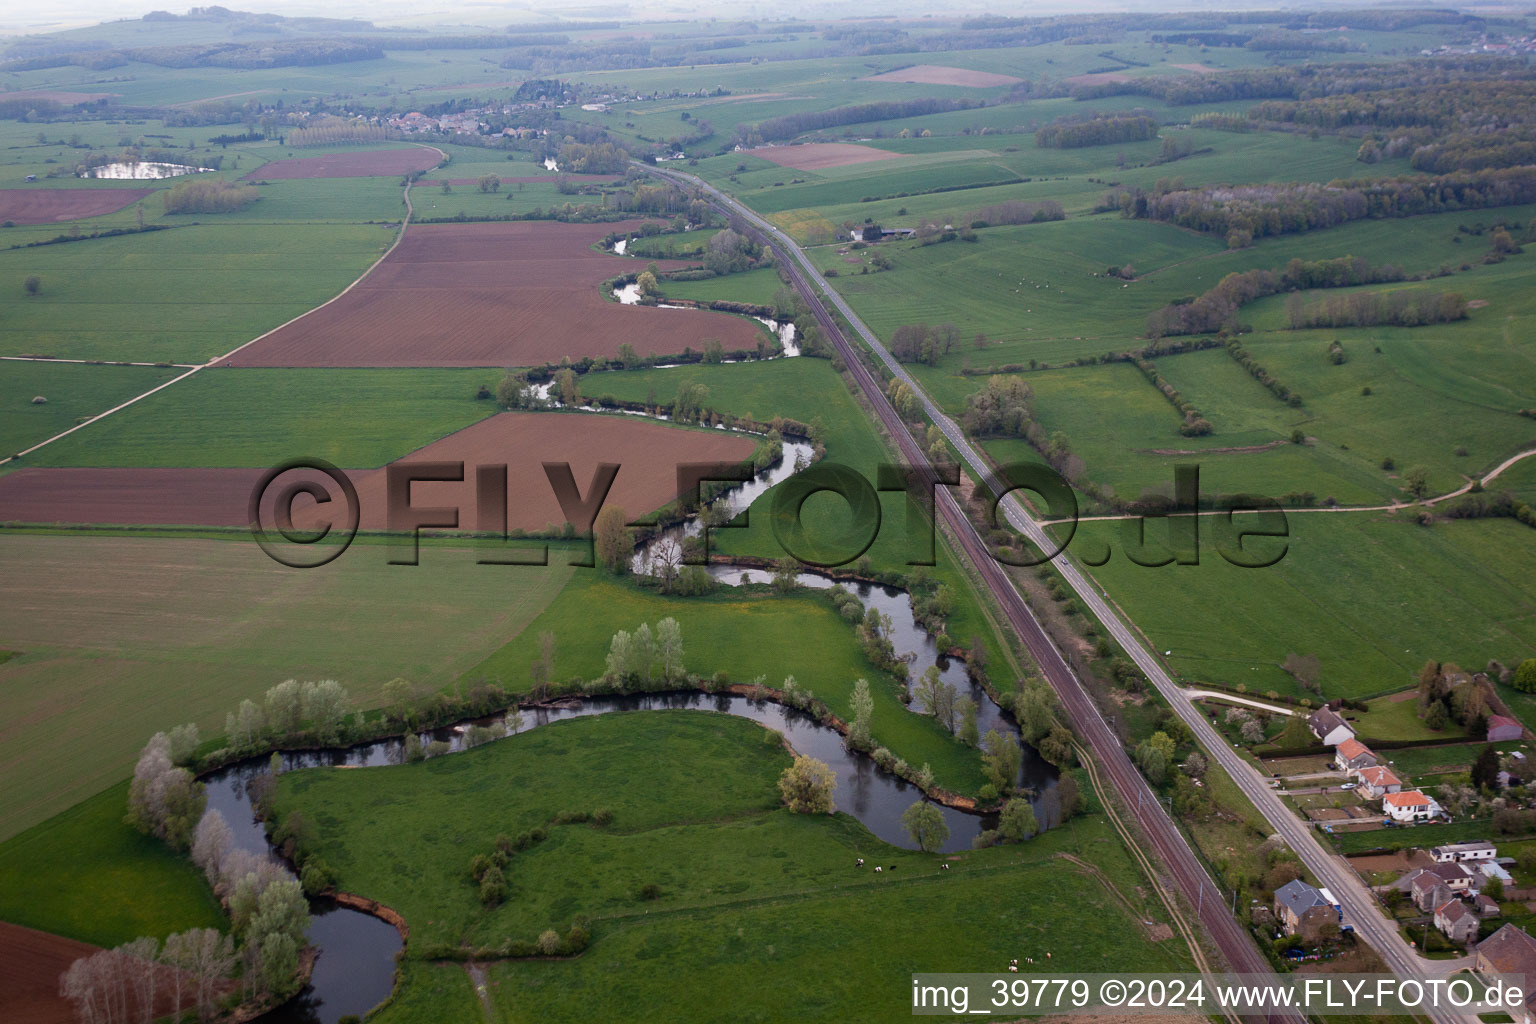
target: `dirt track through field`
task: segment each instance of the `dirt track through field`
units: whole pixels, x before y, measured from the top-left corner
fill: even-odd
[[[19,189],[0,189],[0,223],[9,222],[20,225],[42,224],[98,216],[115,212],[150,194],[154,189],[140,188]]]
[[[596,251],[590,247],[610,232],[638,229],[641,220],[585,225],[545,221],[412,225],[395,251],[347,294],[240,350],[227,364],[245,366],[464,367],[527,366],[586,356],[612,357],[627,342],[641,355],[703,349],[708,339],[718,339],[727,351],[754,348],[765,335],[754,321],[721,313],[622,305],[603,297],[602,281],[644,269],[647,263]],[[656,261],[661,268],[688,266],[678,261]]]
[[[691,462],[737,462],[750,457],[756,442],[741,434],[684,429],[615,414],[504,413],[487,419],[406,456],[399,462],[448,461],[465,463],[464,482],[421,482],[412,487],[412,504],[418,508],[457,508],[461,529],[477,528],[476,465],[507,465],[509,529],[537,530],[566,521],[542,466],[544,462],[568,463],[581,494],[586,495],[598,462],[621,465],[606,503],[624,508],[633,517],[653,511],[676,497],[676,465]],[[28,468],[0,477],[0,521],[247,527],[249,498],[265,470],[250,468]],[[358,493],[361,530],[387,529],[386,472],[380,469],[346,470]],[[318,513],[313,498],[296,500],[292,519],[301,530],[331,520],[335,504]],[[326,483],[319,473],[284,475],[275,491],[300,479]],[[271,496],[263,508],[262,521],[270,529],[274,522]],[[326,488],[339,503],[340,491],[333,485]]]

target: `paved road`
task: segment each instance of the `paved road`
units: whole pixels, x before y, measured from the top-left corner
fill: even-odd
[[[1056,568],[1078,597],[1093,613],[1273,828],[1341,904],[1345,921],[1376,950],[1391,971],[1403,979],[1439,978],[1459,968],[1456,961],[1431,961],[1419,957],[1378,909],[1373,895],[1348,865],[1321,846],[1311,830],[1281,801],[1265,780],[1226,742],[1085,573],[1064,553],[1055,559]],[[1249,967],[1259,956],[1251,940],[1212,896],[1216,889],[1154,797],[1155,813],[1148,813],[1145,782],[1130,764],[1123,748],[997,563],[993,560],[947,488],[940,488],[938,507],[1060,698],[1075,727],[1104,765],[1128,802],[1139,805],[1137,818],[1191,903],[1201,905],[1201,923],[1237,971],[1268,972],[1267,964]],[[676,171],[652,170],[700,190],[765,233],[835,345],[848,345],[834,321],[826,316],[813,281],[895,376],[911,388],[929,416],[979,478],[988,478],[992,470],[956,425],[886,349],[789,237],[741,204],[693,176]],[[915,466],[927,461],[879,389],[858,359],[845,352],[844,358],[875,409]],[[998,508],[1010,524],[1043,551],[1054,550],[1056,544],[1013,495],[1006,496]],[[1439,1024],[1476,1023],[1476,1016],[1437,1011],[1428,1015]]]

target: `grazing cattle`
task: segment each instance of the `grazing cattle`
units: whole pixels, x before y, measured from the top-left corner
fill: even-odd
[[[878,873],[882,871],[882,867],[877,865],[874,869],[876,873]]]
[[[1016,964],[1009,966],[1008,970],[1013,973],[1017,973],[1019,969]]]
[[[940,865],[942,870],[949,870],[950,866],[948,863],[944,863]]]
[[[861,867],[864,865],[864,858],[857,858],[856,862],[856,866]]]
[[[1011,966],[1017,967],[1018,963],[1018,959],[1016,958],[1010,961]]]

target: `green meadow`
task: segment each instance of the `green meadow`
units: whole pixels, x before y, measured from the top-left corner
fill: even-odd
[[[17,281],[34,274],[43,282],[39,295],[8,304],[8,314],[0,325],[0,354],[37,354],[65,358],[202,363],[219,356],[330,299],[357,278],[394,240],[397,226],[328,224],[275,224],[208,222],[148,233],[0,251],[0,279]]]
[[[173,368],[103,366],[6,360],[0,360],[0,436],[0,457],[23,450],[76,425],[82,419],[100,413],[167,381],[186,370]],[[36,397],[47,399],[45,404],[32,404]]]
[[[158,938],[194,927],[228,928],[228,921],[199,869],[155,838],[145,836],[124,823],[129,783],[123,780],[42,823],[0,842],[0,919],[97,945],[112,946],[146,935]]]
[[[28,464],[59,466],[198,466],[266,467],[300,456],[317,456],[345,468],[376,468],[497,412],[496,402],[475,399],[480,385],[494,386],[500,375],[495,370],[433,369],[240,368],[219,367],[204,370],[139,403],[34,453]]]
[[[1426,660],[1449,661],[1480,668],[1492,657],[1511,665],[1536,654],[1536,545],[1530,528],[1508,519],[1444,522],[1421,527],[1408,515],[1316,511],[1287,513],[1287,539],[1249,538],[1243,549],[1270,558],[1284,546],[1284,556],[1269,568],[1238,568],[1221,557],[1217,517],[1201,518],[1201,563],[1150,568],[1131,563],[1123,523],[1082,523],[1070,549],[1076,554],[1113,549],[1108,563],[1091,571],[1123,612],[1140,628],[1178,677],[1189,683],[1208,681],[1261,693],[1271,689],[1296,696],[1308,696],[1280,666],[1290,652],[1319,656],[1322,694],[1328,698],[1375,694],[1410,686]],[[1142,561],[1163,554],[1163,526],[1152,522],[1145,530],[1150,546]]]
[[[590,374],[580,380],[584,397],[607,395],[630,401],[670,401],[684,383],[698,383],[709,389],[705,406],[766,421],[781,416],[823,426],[828,462],[851,467],[873,486],[878,480],[879,466],[894,462],[883,441],[827,360],[803,357],[765,361]],[[881,492],[879,524],[855,516],[842,498],[831,494],[815,494],[800,508],[806,535],[824,561],[854,552],[873,529],[874,535],[865,556],[876,570],[912,573],[912,562],[928,558],[927,536],[920,510],[898,492]],[[980,637],[995,667],[1006,649],[948,547],[938,544],[936,578],[951,585],[957,601],[947,629],[956,642],[967,647]],[[775,487],[755,501],[742,526],[711,531],[711,551],[726,555],[749,555],[778,559],[787,553],[775,535],[770,512],[781,490]],[[918,527],[916,538],[908,530]]]
[[[952,870],[939,872],[937,857],[890,848],[847,815],[805,817],[780,809],[774,783],[790,756],[755,723],[709,713],[675,711],[614,714],[553,724],[470,752],[414,765],[339,772],[321,768],[281,776],[278,805],[312,821],[313,852],[335,867],[344,888],[368,894],[401,911],[412,926],[411,944],[442,942],[493,945],[584,922],[593,943],[578,959],[492,962],[491,999],[513,1019],[549,1019],[581,1012],[706,1021],[745,1012],[760,1020],[800,1020],[813,1007],[849,1020],[875,1006],[903,1006],[912,969],[969,970],[1048,949],[1062,965],[1109,970],[1151,963],[1175,970],[1187,963],[1175,943],[1150,944],[1134,922],[1161,916],[1147,907],[1131,864],[1099,820],[1082,817],[1026,843],[951,857]],[[548,837],[509,859],[507,901],[490,911],[480,905],[467,871],[471,856],[493,849],[497,833],[512,835],[544,826]],[[428,1020],[411,987],[424,983],[462,1003],[457,967],[415,963],[408,945],[404,988],[382,1020]],[[686,976],[667,979],[651,971],[617,970],[663,957],[682,957],[690,966]],[[1070,851],[1098,866],[1120,894],[1052,855]],[[1066,934],[1048,924],[1063,897],[1080,909],[1079,924]],[[557,814],[609,810],[610,823],[553,824]],[[879,859],[886,876],[855,868],[857,856]],[[382,798],[392,807],[387,820],[374,813]]]
[[[519,694],[531,689],[528,666],[540,654],[540,633],[553,633],[557,646],[555,680],[602,677],[612,635],[671,617],[680,623],[687,671],[706,677],[722,673],[732,682],[749,683],[762,674],[766,686],[779,687],[788,675],[822,700],[844,721],[852,718],[850,699],[855,679],[867,678],[874,703],[872,731],[876,741],[913,765],[930,764],[943,787],[973,794],[983,783],[978,752],[954,738],[932,718],[909,710],[900,700],[901,684],[878,670],[863,656],[854,634],[854,624],[841,618],[827,598],[809,591],[787,596],[730,589],[705,597],[669,597],[616,580],[594,569],[577,571],[558,596],[511,641],[464,674],[466,686],[485,678]]]

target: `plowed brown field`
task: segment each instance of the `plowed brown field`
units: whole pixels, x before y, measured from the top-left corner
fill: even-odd
[[[723,313],[622,305],[603,296],[600,282],[646,265],[589,248],[607,233],[637,227],[641,221],[582,225],[547,221],[414,225],[398,247],[350,292],[238,352],[230,366],[464,367],[530,366],[559,361],[563,356],[613,356],[627,342],[639,353],[679,354],[687,348],[702,350],[707,339],[718,339],[727,350],[753,348],[763,333],[753,321]],[[661,267],[682,267],[686,263],[658,261]]]
[[[568,463],[581,494],[586,494],[598,462],[618,463],[621,467],[606,501],[637,517],[665,505],[676,496],[676,466],[688,462],[738,462],[751,456],[755,441],[739,434],[683,429],[633,417],[569,413],[505,413],[489,418],[406,456],[401,462],[463,461],[465,482],[420,482],[411,488],[414,508],[457,507],[461,529],[476,529],[475,465],[507,465],[509,529],[537,530],[566,522],[543,469],[544,462]],[[0,477],[0,521],[245,527],[249,497],[264,471],[246,468],[31,468]],[[361,529],[387,529],[386,470],[347,470],[358,493]],[[301,529],[318,525],[314,502],[301,496],[294,504],[294,521]],[[271,497],[284,486],[299,479],[324,480],[318,474],[284,475],[269,492],[262,523],[272,529]],[[328,521],[340,506],[334,503],[324,510]],[[339,504],[341,496],[334,484],[327,488]]]
[[[98,948],[88,944],[11,924],[0,922],[0,1019],[10,1024],[72,1024],[75,1020],[70,1003],[59,995],[59,977],[75,959],[95,953]]]
[[[798,170],[813,170],[890,159],[899,159],[901,154],[850,143],[812,143],[797,145],[760,147],[749,151],[751,155],[757,156],[776,164]]]
[[[86,943],[0,921],[0,1020],[10,1024],[76,1024],[72,1004],[59,993],[59,977],[75,960],[98,952],[100,948]],[[169,968],[157,968],[155,1006],[156,1016],[170,1016],[175,1009],[170,992],[176,978]],[[138,1004],[130,988],[127,997],[127,1020],[139,1020]],[[191,980],[184,977],[183,993]]]
[[[268,180],[402,175],[415,171],[424,171],[436,167],[443,158],[441,151],[425,147],[404,148],[338,153],[273,161],[244,175],[245,179]]]
[[[1022,80],[1012,76],[947,66],[921,64],[872,76],[866,80],[956,86],[982,88],[1017,84]]]
[[[577,182],[611,183],[622,179],[620,175],[592,175],[582,174],[552,175],[506,176],[498,178],[502,185],[524,183],[558,183],[563,177]],[[479,178],[454,178],[446,180],[452,186],[477,186]],[[443,179],[421,179],[417,184],[421,187],[437,187],[443,184]]]
[[[77,189],[40,189],[0,189],[0,223],[8,221],[17,224],[38,224],[97,216],[117,211],[150,194],[154,189],[124,188]]]

